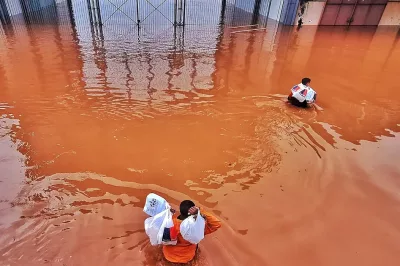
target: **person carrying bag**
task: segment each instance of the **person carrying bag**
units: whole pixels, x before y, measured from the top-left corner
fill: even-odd
[[[208,212],[195,206],[193,202],[189,200],[181,201],[180,208],[180,214],[173,217],[173,222],[174,226],[172,230],[177,233],[177,241],[176,245],[163,245],[163,253],[166,260],[173,263],[187,263],[194,259],[197,249],[198,244],[204,237],[206,235],[213,233],[221,227],[221,221]]]

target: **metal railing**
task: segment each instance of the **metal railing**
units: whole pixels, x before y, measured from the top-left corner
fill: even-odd
[[[129,25],[133,26],[154,25],[168,25],[178,27],[188,25],[218,25],[222,24],[230,26],[234,26],[254,24],[264,24],[267,22],[266,13],[263,7],[269,5],[260,0],[149,0],[0,0],[0,24],[5,25],[22,22],[29,24],[43,24],[56,22],[57,12],[60,5],[64,6],[67,5],[70,18],[81,23],[108,26]]]

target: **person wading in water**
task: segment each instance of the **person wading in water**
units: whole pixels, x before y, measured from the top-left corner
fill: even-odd
[[[288,95],[288,100],[292,105],[305,108],[309,106],[311,104],[315,103],[317,95],[317,93],[311,88],[310,87],[311,79],[309,78],[303,78],[301,83],[293,87],[289,96]]]
[[[177,234],[177,245],[163,245],[163,254],[166,260],[173,263],[187,263],[193,260],[196,254],[197,248],[198,250],[198,245],[192,244],[183,238],[180,232],[180,226],[183,220],[187,218],[191,215],[196,215],[199,210],[192,201],[188,200],[183,200],[180,205],[180,216],[174,216],[173,219],[174,227],[170,229],[173,234]],[[205,220],[205,228],[204,235],[210,234],[218,230],[221,226],[221,221],[211,214],[205,210],[201,209],[201,214]]]

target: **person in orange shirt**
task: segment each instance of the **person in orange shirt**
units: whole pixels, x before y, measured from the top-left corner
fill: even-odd
[[[194,244],[192,244],[184,239],[180,233],[180,226],[182,221],[187,218],[191,215],[196,215],[199,209],[192,201],[188,200],[183,200],[180,205],[180,215],[173,217],[174,226],[171,230],[171,234],[173,231],[173,235],[177,234],[177,245],[163,245],[163,253],[166,260],[173,263],[187,263],[194,259],[198,247]],[[201,214],[204,218],[206,222],[204,234],[206,235],[214,232],[221,227],[221,221],[205,210],[201,209]]]

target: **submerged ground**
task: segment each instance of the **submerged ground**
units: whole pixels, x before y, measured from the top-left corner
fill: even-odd
[[[175,205],[187,198],[210,210],[223,221],[223,228],[200,244],[200,252],[193,265],[375,265],[396,266],[400,258],[400,134],[400,101],[398,96],[400,51],[398,28],[373,28],[305,27],[299,31],[270,24],[266,31],[237,33],[231,27],[186,27],[185,34],[168,30],[156,33],[145,27],[139,31],[118,32],[106,27],[99,32],[67,24],[20,26],[0,36],[0,265],[165,265],[160,250],[150,246],[143,229],[144,214],[142,209],[146,195],[151,191],[161,195]],[[285,94],[305,76],[312,78],[312,86],[318,93],[318,109],[297,109],[285,103]]]

